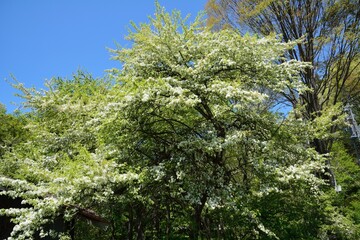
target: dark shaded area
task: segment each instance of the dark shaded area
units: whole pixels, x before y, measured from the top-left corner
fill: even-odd
[[[62,214],[57,217],[50,223],[44,226],[44,231],[46,232],[52,230],[58,233],[69,232],[71,239],[75,239],[75,227],[76,219],[80,220],[84,220],[91,223],[95,226],[101,228],[107,227],[110,223],[105,219],[100,216],[95,212],[90,209],[86,209],[75,206],[66,206],[68,207],[77,209],[77,213],[75,218],[70,221],[65,221]],[[21,198],[16,198],[14,199],[8,196],[0,195],[0,209],[18,208],[22,208],[29,207],[29,205],[21,204],[22,200]],[[11,218],[6,216],[0,216],[0,240],[7,239],[10,235],[15,225],[15,224],[11,222]],[[50,240],[59,239],[58,237],[52,237],[48,236],[44,238],[39,238],[39,232],[37,232],[33,238],[34,239]]]
[[[14,226],[14,224],[10,221],[10,217],[4,216],[0,216],[0,239],[5,239],[10,236],[10,234]],[[0,195],[0,208],[8,209],[9,208],[20,208],[25,206],[21,204],[21,202],[22,200],[19,198],[13,199],[7,196]]]
[[[0,209],[19,208],[29,207],[29,205],[27,205],[21,204],[22,199],[20,198],[16,198],[14,199],[10,197],[2,195],[0,195]],[[51,223],[46,226],[45,227],[45,231],[54,230],[57,232],[65,232],[69,230],[70,230],[71,233],[71,229],[72,223],[68,223],[64,221],[62,216],[59,216]],[[0,216],[0,238],[1,240],[6,239],[9,237],[15,224],[11,222],[11,221],[10,217],[6,216]],[[34,235],[34,239],[51,240],[56,239],[58,238],[52,238],[50,237],[40,238],[37,233],[35,237]]]

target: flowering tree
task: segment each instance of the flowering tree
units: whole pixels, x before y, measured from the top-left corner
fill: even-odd
[[[317,239],[321,237],[323,226],[330,223],[332,211],[324,211],[326,204],[322,199],[321,186],[325,183],[313,174],[323,169],[323,158],[307,144],[314,136],[321,137],[315,125],[308,125],[290,114],[286,118],[268,106],[267,101],[271,93],[281,93],[292,83],[300,92],[307,90],[296,76],[308,64],[296,61],[284,61],[283,54],[296,43],[282,43],[274,37],[260,38],[249,36],[242,37],[231,30],[210,32],[199,16],[191,25],[181,18],[179,12],[167,13],[160,6],[149,24],[136,25],[128,38],[134,42],[132,48],[113,50],[114,58],[124,63],[122,71],[114,70],[110,76],[113,81],[95,80],[80,74],[71,81],[56,79],[49,85],[50,90],[40,93],[28,93],[28,103],[34,110],[29,126],[32,137],[27,143],[19,145],[13,152],[5,154],[1,164],[0,184],[3,188],[2,194],[22,198],[30,207],[2,210],[3,214],[12,215],[16,225],[11,237],[24,240],[37,232],[42,236],[55,233],[43,229],[61,213],[66,220],[74,219],[80,209],[90,209],[101,217],[108,226],[107,230],[83,229],[84,223],[75,223],[75,239],[97,239],[100,232],[102,236],[116,239],[173,238],[286,239],[290,238]],[[65,232],[63,238],[71,236]]]

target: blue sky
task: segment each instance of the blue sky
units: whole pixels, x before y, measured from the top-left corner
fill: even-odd
[[[118,62],[110,60],[111,55],[106,48],[115,48],[115,42],[125,47],[129,47],[131,43],[124,40],[130,26],[130,20],[136,23],[147,22],[147,17],[154,14],[155,8],[154,0],[146,0],[128,1],[112,0],[0,0],[0,103],[4,104],[9,112],[14,111],[22,100],[14,95],[17,91],[4,79],[11,81],[11,74],[15,76],[18,81],[23,83],[26,87],[45,88],[44,82],[54,77],[66,77],[70,78],[73,73],[80,69],[90,73],[95,77],[100,77],[104,75],[104,70],[121,66]],[[191,13],[191,20],[204,8],[207,0],[159,0],[159,3],[169,11],[176,9],[180,10],[184,16]],[[10,103],[15,102],[16,106]]]

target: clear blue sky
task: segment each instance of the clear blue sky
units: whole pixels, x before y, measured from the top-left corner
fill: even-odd
[[[0,0],[0,103],[4,104],[10,113],[19,106],[10,103],[14,102],[18,104],[23,100],[13,95],[17,92],[4,79],[11,80],[11,73],[27,87],[44,88],[44,82],[54,77],[69,77],[79,69],[89,72],[95,77],[100,77],[104,75],[104,70],[120,66],[118,62],[110,60],[111,55],[106,48],[115,48],[115,42],[125,47],[129,47],[130,43],[124,40],[130,26],[130,20],[136,23],[147,22],[148,15],[153,15],[155,8],[154,0],[123,0],[27,0]],[[176,9],[180,10],[184,16],[190,13],[192,20],[199,11],[203,10],[207,0],[161,0],[158,2],[169,11]]]

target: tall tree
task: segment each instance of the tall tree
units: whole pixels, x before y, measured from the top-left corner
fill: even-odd
[[[325,107],[329,107],[335,105],[339,102],[348,100],[348,96],[353,97],[357,95],[360,78],[358,74],[360,67],[359,63],[360,15],[359,0],[291,0],[287,1],[273,0],[209,0],[207,6],[208,22],[214,29],[231,28],[237,29],[242,33],[251,32],[264,36],[275,34],[285,42],[299,40],[296,47],[285,54],[286,58],[309,62],[313,65],[301,73],[301,81],[310,89],[304,93],[300,93],[295,89],[291,87],[282,95],[293,108],[304,106],[303,117],[312,120],[321,114]],[[320,153],[328,152],[331,141],[321,141],[314,139],[313,144]],[[346,87],[351,80],[351,89]]]
[[[127,137],[107,143],[115,147],[130,148],[133,162],[146,172],[140,191],[152,205],[142,205],[138,212],[146,212],[148,217],[137,218],[139,222],[131,221],[146,231],[160,231],[165,224],[167,233],[174,238],[188,236],[192,239],[204,238],[253,239],[257,238],[304,239],[317,238],[325,218],[321,203],[316,190],[310,186],[321,180],[314,177],[310,166],[322,162],[314,150],[307,147],[307,141],[312,138],[312,132],[304,122],[290,117],[284,120],[265,104],[271,92],[284,93],[290,85],[301,93],[305,85],[298,81],[288,82],[288,78],[299,79],[298,72],[308,65],[298,61],[283,60],[283,54],[294,46],[294,42],[282,43],[274,37],[259,38],[255,36],[241,36],[232,30],[210,32],[199,19],[189,26],[180,17],[179,13],[167,14],[160,8],[150,23],[138,25],[128,38],[133,41],[133,48],[114,50],[115,58],[123,62],[123,71],[117,76],[120,84],[118,104],[111,104],[111,132],[119,134],[117,122],[127,123],[120,130]],[[160,222],[158,229],[151,226],[154,218]],[[114,113],[122,113],[124,118],[120,120]],[[312,220],[303,222],[303,218]],[[291,188],[294,183],[298,188]],[[314,204],[318,206],[314,212]]]

